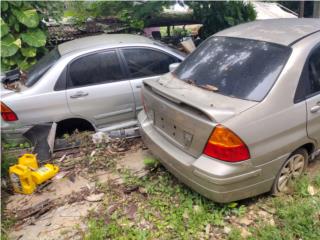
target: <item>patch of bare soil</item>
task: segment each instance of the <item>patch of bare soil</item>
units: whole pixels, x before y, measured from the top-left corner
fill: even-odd
[[[58,153],[54,156],[58,157],[52,162],[60,166],[61,171],[51,180],[44,186],[40,187],[39,191],[31,195],[25,195],[15,194],[10,196],[7,201],[5,212],[6,217],[14,219],[16,222],[9,232],[10,239],[32,240],[37,239],[82,239],[86,228],[85,219],[90,212],[94,211],[100,207],[105,197],[103,192],[99,191],[99,185],[108,184],[117,185],[122,183],[122,177],[121,172],[126,169],[138,176],[143,176],[147,172],[144,168],[143,159],[150,154],[144,147],[140,139],[120,140],[108,140],[93,144],[88,137],[85,143],[76,151],[73,149]]]
[[[309,164],[308,169],[308,175],[309,173],[312,178],[316,176],[316,175],[320,173],[320,156],[319,156]]]

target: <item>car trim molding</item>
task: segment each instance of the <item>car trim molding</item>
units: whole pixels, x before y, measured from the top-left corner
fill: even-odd
[[[95,116],[94,117],[95,120],[103,119],[104,118],[118,115],[131,112],[133,111],[132,107],[124,109],[117,111],[110,112],[108,113],[102,114]]]
[[[222,179],[212,177],[198,170],[194,170],[193,173],[197,176],[217,185],[224,185],[231,184],[237,182],[239,182],[245,180],[249,178],[257,177],[257,176],[261,175],[262,170],[260,169],[258,169],[251,172],[243,174],[228,178],[224,178]]]

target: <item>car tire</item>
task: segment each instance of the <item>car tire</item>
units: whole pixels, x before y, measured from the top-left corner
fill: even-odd
[[[302,175],[306,168],[308,164],[308,153],[306,149],[302,148],[301,148],[292,153],[282,166],[274,182],[271,193],[275,195],[282,193],[287,193],[291,192],[293,184],[294,184],[295,180],[302,176]]]

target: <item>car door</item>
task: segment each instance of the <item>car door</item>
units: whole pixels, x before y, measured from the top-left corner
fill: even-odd
[[[116,50],[107,50],[109,51],[98,52],[79,57],[71,62],[68,67],[67,86],[67,94],[68,104],[71,112],[94,123],[98,129],[113,126],[110,130],[117,128],[117,126],[129,121],[133,121],[135,116],[134,111],[134,100],[132,90],[130,83],[126,78]]]
[[[130,78],[130,82],[132,87],[135,100],[136,108],[136,115],[142,108],[140,92],[141,85],[144,80],[151,79],[158,79],[160,75],[164,74],[169,72],[169,65],[177,62],[181,62],[180,59],[166,52],[156,49],[145,47],[130,47],[126,48],[121,48],[120,51]]]
[[[309,85],[307,100],[306,99],[307,107],[307,117],[308,115],[307,124],[307,129],[309,137],[314,138],[318,143],[319,148],[320,146],[320,47],[317,47],[312,53],[308,61],[307,66]]]

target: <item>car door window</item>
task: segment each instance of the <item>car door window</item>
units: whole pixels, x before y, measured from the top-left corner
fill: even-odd
[[[307,60],[305,65],[296,91],[295,99],[294,103],[298,103],[307,99],[306,98],[310,97],[318,93],[320,93],[320,47],[318,47],[314,50],[313,50],[310,56]]]
[[[309,60],[308,67],[310,87],[310,90],[308,95],[312,95],[316,93],[320,92],[320,46],[311,56]]]
[[[131,77],[132,78],[136,78],[152,76],[160,75],[169,72],[169,65],[176,62],[181,62],[178,58],[156,50],[149,49],[135,48],[130,49],[123,49],[122,51],[128,67]]]
[[[105,83],[117,81],[124,79],[124,75],[117,55],[115,51],[107,51],[109,52],[104,52],[87,55],[77,59],[71,63],[69,67],[69,71],[68,88],[72,88],[85,86]]]

